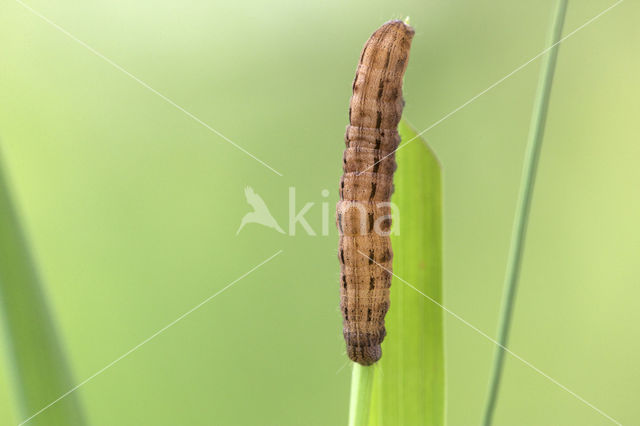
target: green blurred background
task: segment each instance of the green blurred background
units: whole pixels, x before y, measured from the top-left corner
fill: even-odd
[[[282,173],[279,177],[12,0],[0,5],[0,142],[5,165],[77,383],[89,376],[281,248],[285,252],[78,390],[92,425],[325,425],[346,423],[350,373],[345,364],[338,299],[337,233],[330,222],[330,236],[309,236],[299,227],[295,238],[252,224],[236,236],[241,217],[250,210],[242,190],[252,185],[286,230],[289,186],[296,187],[298,211],[306,201],[315,203],[306,217],[320,235],[323,201],[335,206],[351,84],[360,49],[371,32],[388,19],[410,16],[416,32],[405,82],[406,118],[421,131],[544,49],[553,1],[274,1],[211,2],[119,1],[82,2],[29,0],[29,5]],[[639,308],[640,188],[640,112],[639,3],[627,0],[561,45],[511,340],[510,349],[624,424],[640,424]],[[537,60],[424,135],[441,159],[444,176],[445,305],[489,335],[494,335],[522,157],[539,67]],[[605,425],[611,422],[519,361],[508,357],[495,425]],[[451,316],[445,316],[448,425],[474,425],[480,421],[493,349],[492,343]],[[22,418],[16,413],[4,341],[0,353],[0,424],[17,424]],[[570,1],[565,35],[612,4],[612,0]]]

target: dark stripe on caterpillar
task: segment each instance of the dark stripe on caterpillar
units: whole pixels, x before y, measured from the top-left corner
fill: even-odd
[[[381,80],[379,84],[378,92],[377,97],[379,101],[382,97],[382,96],[384,89],[384,80]]]

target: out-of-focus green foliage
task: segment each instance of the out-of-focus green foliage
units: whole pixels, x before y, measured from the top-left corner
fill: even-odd
[[[21,420],[27,419],[68,391],[74,386],[54,324],[29,246],[16,210],[0,156],[0,320],[4,323],[6,331],[5,347],[11,360],[14,379],[14,400],[20,407]],[[78,394],[74,393],[56,403],[40,415],[30,420],[28,425],[79,426],[85,424],[78,398]]]

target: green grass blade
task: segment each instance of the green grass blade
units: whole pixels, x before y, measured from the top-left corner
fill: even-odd
[[[43,408],[73,387],[73,383],[47,304],[29,248],[11,197],[7,180],[3,172],[0,157],[0,306],[6,330],[7,344],[16,389],[15,395],[23,421]],[[29,421],[27,425],[66,426],[85,425],[84,417],[76,394],[72,393]]]
[[[394,227],[398,227],[399,235],[392,235],[394,258],[394,275],[391,288],[391,306],[386,318],[387,337],[382,345],[383,356],[375,366],[369,426],[389,425],[440,426],[444,424],[445,410],[444,358],[443,339],[443,313],[440,307],[396,277],[399,277],[438,303],[442,303],[442,224],[441,169],[436,157],[422,139],[416,140],[396,152],[398,167],[394,179],[396,189],[391,201],[398,207],[399,215],[394,214]],[[403,120],[398,128],[403,141],[408,141],[416,137],[416,132]]]
[[[364,426],[368,424],[369,413],[374,373],[374,366],[363,366],[357,363],[353,363],[352,379],[350,397],[349,426]]]
[[[500,383],[504,365],[505,348],[508,342],[509,333],[520,270],[536,174],[546,121],[552,84],[556,63],[560,39],[567,7],[567,0],[559,0],[550,31],[550,43],[551,47],[544,59],[534,106],[528,141],[524,160],[521,184],[505,277],[504,290],[498,328],[497,340],[499,344],[495,350],[493,367],[490,379],[488,395],[483,418],[483,425],[487,426],[491,425],[497,401]]]

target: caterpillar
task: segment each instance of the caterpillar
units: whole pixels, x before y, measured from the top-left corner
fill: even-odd
[[[395,155],[400,139],[397,129],[404,105],[402,94],[402,80],[407,66],[409,51],[414,32],[412,28],[401,21],[389,21],[374,32],[363,47],[353,84],[349,110],[349,122],[345,136],[346,147],[343,157],[343,175],[340,181],[340,200],[337,205],[336,219],[339,236],[339,248],[338,255],[341,267],[340,306],[343,318],[343,332],[349,358],[362,365],[370,365],[382,358],[381,344],[386,334],[384,318],[389,308],[389,294],[393,254],[389,235],[391,225],[390,198],[393,191],[393,175],[396,168]]]

